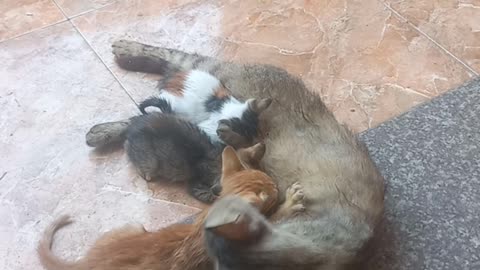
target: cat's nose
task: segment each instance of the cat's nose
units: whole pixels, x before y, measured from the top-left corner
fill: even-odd
[[[219,196],[222,190],[222,186],[219,184],[214,185],[211,189],[212,193],[217,196]]]

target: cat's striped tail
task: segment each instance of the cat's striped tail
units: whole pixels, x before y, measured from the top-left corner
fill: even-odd
[[[101,147],[123,143],[126,139],[126,134],[130,125],[130,119],[125,120],[114,122],[108,122],[95,125],[90,129],[86,135],[86,144],[91,147]]]
[[[210,66],[217,61],[213,58],[196,54],[190,54],[178,50],[160,47],[156,47],[133,41],[119,40],[112,44],[113,53],[119,66],[126,70],[140,72],[151,73],[163,75],[170,72],[185,71],[198,68],[204,66]]]
[[[81,269],[80,265],[76,263],[72,262],[68,262],[58,257],[53,253],[51,249],[55,232],[62,227],[67,225],[72,222],[69,216],[65,215],[59,218],[55,221],[45,230],[44,234],[39,243],[37,250],[41,264],[48,270],[68,270]]]

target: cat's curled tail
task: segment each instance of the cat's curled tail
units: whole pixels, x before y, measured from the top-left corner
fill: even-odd
[[[142,102],[139,106],[140,111],[145,115],[148,114],[145,109],[148,107],[155,107],[159,108],[162,112],[163,113],[167,113],[172,114],[173,112],[171,105],[168,101],[162,98],[156,97],[150,97]]]
[[[78,264],[72,262],[68,262],[56,256],[51,249],[55,232],[59,229],[71,223],[72,221],[68,215],[63,215],[55,221],[45,230],[44,234],[39,243],[37,250],[41,264],[43,265],[45,269],[52,270],[74,270],[79,269]]]

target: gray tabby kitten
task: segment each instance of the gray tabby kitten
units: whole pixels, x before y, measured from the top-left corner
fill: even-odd
[[[302,81],[281,69],[266,65],[242,65],[225,62],[212,58],[165,48],[150,46],[131,41],[121,40],[113,43],[113,52],[117,58],[130,57],[140,57],[151,62],[168,63],[172,69],[187,70],[194,69],[205,70],[219,79],[238,97],[273,98],[273,103],[260,119],[259,128],[268,147],[263,162],[264,170],[277,181],[282,195],[293,182],[299,182],[304,187],[306,211],[294,217],[272,224],[261,217],[258,212],[234,198],[228,198],[221,201],[211,210],[205,226],[208,237],[207,245],[218,269],[343,269],[347,266],[358,262],[365,256],[364,252],[382,219],[384,208],[384,180],[370,158],[367,150],[347,127],[339,124],[317,95],[308,90]]]

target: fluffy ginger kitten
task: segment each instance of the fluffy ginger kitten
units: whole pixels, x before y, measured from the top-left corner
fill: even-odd
[[[55,231],[71,222],[68,216],[62,216],[47,229],[38,247],[38,252],[42,265],[49,270],[160,270],[212,269],[213,267],[204,246],[204,239],[203,224],[209,208],[201,212],[194,224],[175,224],[155,232],[148,232],[141,226],[127,226],[107,233],[97,240],[84,257],[74,262],[67,262],[53,254],[51,248]],[[220,196],[236,195],[249,202],[262,213],[266,213],[273,209],[277,202],[278,192],[276,185],[269,176],[260,171],[252,169],[245,162],[244,158],[259,157],[251,149],[256,151],[260,147],[255,147],[239,150],[238,155],[232,147],[226,147],[222,154],[222,180],[223,189]],[[301,198],[301,191],[296,188],[296,195],[279,208],[282,216],[288,214],[287,208],[297,209]]]

